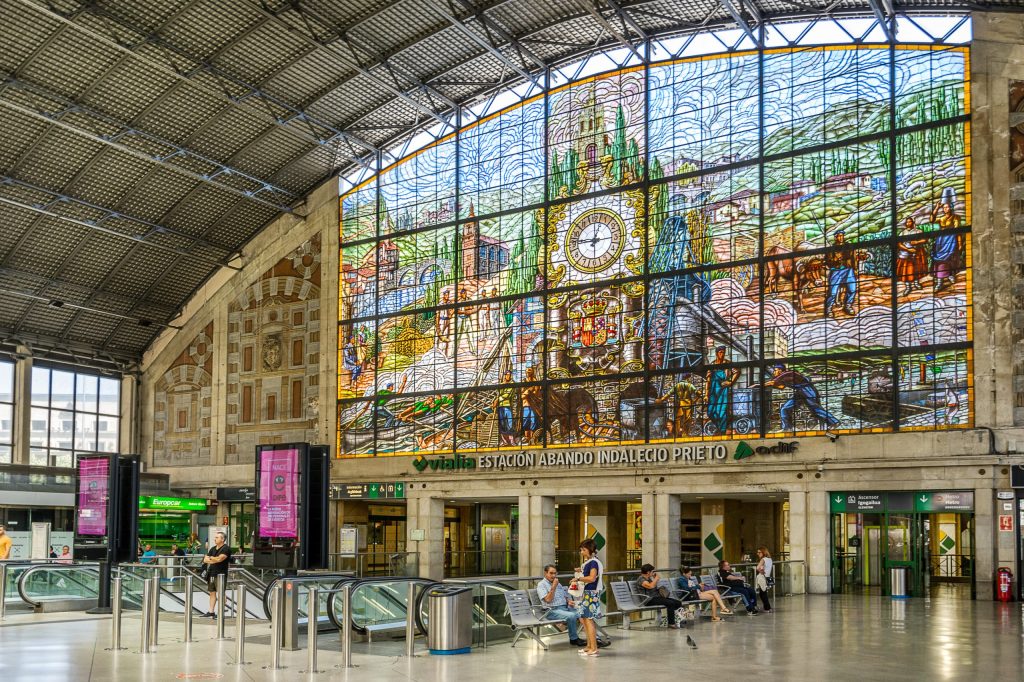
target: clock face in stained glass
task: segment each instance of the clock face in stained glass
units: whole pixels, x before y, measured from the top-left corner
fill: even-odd
[[[607,209],[599,208],[587,211],[574,220],[567,231],[565,239],[565,248],[566,256],[571,266],[578,271],[588,273],[595,273],[603,271],[616,262],[622,253],[625,244],[626,232],[624,223],[620,216]]]

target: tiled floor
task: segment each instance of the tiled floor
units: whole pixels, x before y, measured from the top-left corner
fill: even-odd
[[[354,648],[354,669],[341,669],[337,634],[322,634],[319,639],[319,667],[325,672],[309,679],[327,680],[491,682],[497,680],[636,682],[683,679],[728,682],[744,678],[765,680],[979,680],[987,682],[1024,679],[1021,605],[948,599],[895,601],[878,597],[810,596],[780,599],[775,614],[736,615],[721,623],[702,621],[687,630],[611,630],[615,642],[596,659],[582,659],[563,637],[553,638],[547,652],[524,640],[514,650],[505,642],[461,656],[431,656],[422,652],[411,660],[402,656],[404,642],[359,643]],[[4,682],[66,680],[171,680],[178,679],[289,680],[306,678],[306,651],[282,652],[283,670],[269,671],[270,651],[266,624],[250,624],[246,657],[251,665],[235,666],[235,642],[214,640],[215,628],[207,621],[196,621],[194,644],[181,644],[181,622],[168,619],[161,623],[158,652],[139,655],[138,615],[125,616],[122,642],[130,648],[116,653],[104,649],[110,646],[110,619],[73,614],[34,615],[14,612],[0,626],[0,679]],[[698,648],[687,645],[688,633]]]

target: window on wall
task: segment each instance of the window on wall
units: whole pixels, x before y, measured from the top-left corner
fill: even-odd
[[[12,463],[13,443],[14,395],[14,362],[0,358],[0,463]]]
[[[117,452],[119,440],[120,383],[118,379],[73,370],[35,365],[32,369],[31,388],[30,464],[40,466],[72,467],[78,453],[95,452]]]
[[[956,45],[882,45],[798,47],[670,60],[587,77],[483,119],[384,170],[341,197],[338,452],[348,456],[783,436],[965,427],[972,423],[968,48]]]

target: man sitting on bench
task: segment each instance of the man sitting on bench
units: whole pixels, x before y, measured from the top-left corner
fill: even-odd
[[[565,621],[567,626],[571,645],[576,646],[584,646],[587,641],[578,639],[578,616],[574,603],[569,597],[567,588],[558,581],[556,568],[553,564],[545,566],[544,578],[538,583],[537,590],[538,596],[546,610],[544,618],[555,621]]]
[[[751,615],[755,615],[759,612],[756,606],[756,596],[754,590],[745,584],[743,576],[738,573],[733,572],[728,561],[721,560],[719,564],[718,576],[720,585],[733,593],[741,595],[746,607],[747,613]]]
[[[663,596],[658,588],[659,576],[654,570],[654,566],[650,564],[644,564],[640,569],[641,575],[637,581],[638,593],[650,597],[643,606],[664,606],[667,611],[668,627],[673,628],[681,627],[676,621],[676,610],[682,607],[682,602],[668,596]]]

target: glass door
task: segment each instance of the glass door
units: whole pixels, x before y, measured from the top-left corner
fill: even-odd
[[[905,567],[909,569],[907,587],[910,595],[916,596],[922,594],[923,577],[920,567],[920,539],[925,535],[919,514],[886,514],[885,534],[882,567],[882,576],[883,594],[887,595],[891,594],[890,569],[898,567]]]

